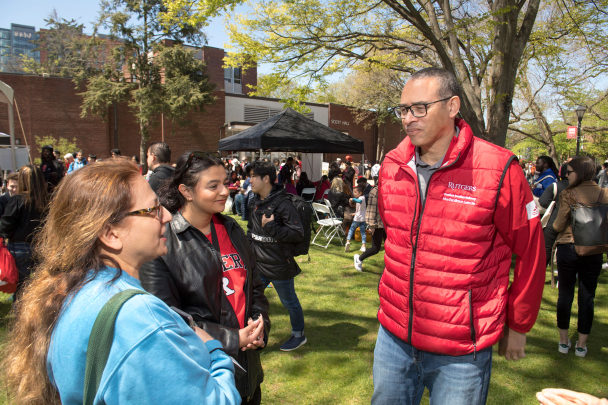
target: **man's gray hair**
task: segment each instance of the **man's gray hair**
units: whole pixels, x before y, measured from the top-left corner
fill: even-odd
[[[442,68],[430,67],[418,71],[411,75],[408,81],[426,78],[436,78],[439,82],[439,93],[438,95],[441,99],[450,97],[457,96],[462,100],[459,84],[454,74]]]

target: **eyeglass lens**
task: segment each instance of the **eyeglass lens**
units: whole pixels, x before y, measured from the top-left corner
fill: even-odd
[[[395,110],[396,116],[399,118],[404,118],[407,114],[408,110],[411,111],[412,115],[417,118],[421,118],[427,115],[427,106],[425,105],[413,105],[409,107],[397,107]]]

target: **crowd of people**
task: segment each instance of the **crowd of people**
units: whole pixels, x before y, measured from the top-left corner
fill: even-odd
[[[307,343],[304,312],[293,281],[302,272],[295,257],[307,234],[292,196],[321,201],[342,221],[346,253],[350,251],[357,230],[361,237],[360,253],[353,256],[355,270],[362,271],[364,259],[378,253],[385,243],[384,269],[379,282],[379,328],[374,352],[372,404],[420,403],[425,386],[430,390],[430,404],[485,404],[488,396],[494,344],[507,360],[524,360],[527,334],[536,322],[553,247],[557,245],[558,302],[556,339],[559,353],[567,354],[571,346],[569,328],[575,285],[579,302],[576,355],[584,358],[593,321],[594,299],[605,246],[581,245],[570,206],[608,205],[608,197],[595,180],[607,182],[606,171],[598,172],[591,157],[573,157],[558,170],[552,158],[539,156],[532,179],[509,151],[474,137],[470,126],[458,116],[461,92],[456,78],[444,69],[428,68],[412,74],[394,111],[409,136],[385,157],[382,165],[354,164],[351,156],[330,163],[328,174],[312,183],[296,155],[281,161],[224,159],[219,153],[195,151],[181,154],[173,166],[170,146],[160,141],[148,146],[145,174],[137,158],[123,159],[116,148],[105,161],[84,160],[80,151],[60,159],[51,146],[43,147],[41,166],[26,165],[6,178],[7,194],[0,197],[0,234],[17,263],[19,278],[13,309],[15,315],[3,352],[1,369],[10,397],[17,402],[61,404],[92,403],[160,403],[261,404],[264,371],[260,354],[268,344],[272,323],[265,291],[271,284],[289,315],[292,333],[279,349],[292,352]],[[536,394],[540,404],[608,404],[606,400],[566,390],[548,389]],[[248,222],[244,230],[235,219],[235,214]],[[517,258],[511,282],[510,273],[513,253]],[[598,229],[583,230],[594,236]],[[548,208],[542,219],[539,209]]]

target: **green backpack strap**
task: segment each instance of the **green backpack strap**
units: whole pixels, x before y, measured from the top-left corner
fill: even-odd
[[[93,405],[110,352],[113,343],[115,322],[117,315],[124,303],[134,296],[140,294],[148,294],[147,292],[137,289],[127,289],[115,295],[103,306],[96,319],[91,332],[88,344],[83,401],[83,405]]]

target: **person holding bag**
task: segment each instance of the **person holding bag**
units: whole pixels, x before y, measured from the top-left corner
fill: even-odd
[[[164,226],[172,219],[170,213],[160,205],[156,196],[137,168],[127,161],[115,159],[85,166],[62,181],[50,206],[47,219],[35,244],[37,254],[41,259],[31,282],[23,290],[22,299],[16,303],[16,316],[3,351],[2,380],[6,385],[10,403],[65,405],[84,404],[210,404],[235,405],[241,402],[235,386],[233,361],[224,352],[222,344],[200,328],[190,326],[161,300],[143,291],[139,279],[139,271],[142,264],[167,252]],[[108,317],[108,309],[116,310],[117,297],[124,303],[115,318]],[[108,321],[112,329],[103,329],[106,334],[98,334],[100,321]]]
[[[606,217],[586,224],[575,219],[588,208],[597,213],[601,211],[606,212],[605,204],[608,204],[608,195],[593,180],[595,173],[595,164],[590,157],[579,157],[571,160],[567,167],[569,185],[559,198],[559,210],[553,226],[554,230],[560,233],[557,238],[558,297],[557,306],[557,322],[560,338],[558,349],[560,353],[567,354],[571,345],[568,335],[574,291],[578,275],[578,328],[579,337],[575,350],[576,356],[583,357],[587,354],[586,342],[592,326],[594,313],[594,299],[603,258],[603,251],[608,250],[605,245],[594,249],[581,245],[601,245],[608,241],[589,241],[596,235],[601,235],[601,229],[591,229],[608,225]],[[577,226],[573,234],[573,223]]]
[[[143,288],[169,305],[189,314],[197,325],[223,344],[226,353],[235,358],[246,372],[240,374],[237,366],[236,384],[243,404],[259,404],[261,400],[261,385],[264,376],[260,358],[260,350],[266,346],[270,330],[269,305],[264,293],[264,286],[259,276],[255,256],[243,230],[233,218],[222,215],[230,190],[228,177],[220,159],[216,154],[204,152],[187,152],[179,158],[174,174],[163,183],[158,191],[160,203],[174,215],[166,230],[167,252],[142,266],[140,274]]]

